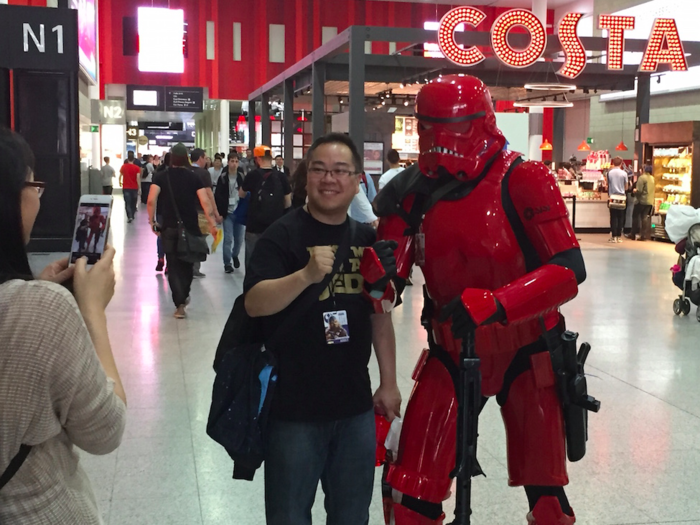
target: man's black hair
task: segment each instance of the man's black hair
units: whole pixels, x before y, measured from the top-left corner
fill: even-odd
[[[275,160],[279,158],[282,159],[283,159],[282,155],[276,155],[275,158]]]
[[[391,149],[387,154],[387,161],[391,164],[398,164],[400,161],[400,156],[397,150],[393,149]]]
[[[323,145],[337,143],[347,146],[351,151],[355,172],[356,173],[361,173],[363,169],[362,163],[362,159],[356,146],[350,137],[346,134],[334,132],[320,137],[315,141],[307,152],[306,159],[310,165],[313,154],[317,148]]]
[[[194,149],[193,149],[190,155],[191,162],[195,163],[196,162],[202,157],[206,156],[206,154],[204,150],[200,148],[196,148]]]

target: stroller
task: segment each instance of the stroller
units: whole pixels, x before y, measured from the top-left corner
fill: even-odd
[[[689,315],[692,303],[697,306],[696,317],[699,323],[700,321],[700,222],[690,227],[686,237],[676,244],[676,250],[679,254],[678,263],[671,268],[673,275],[672,279],[674,284],[683,292],[673,303],[673,310],[675,315]]]

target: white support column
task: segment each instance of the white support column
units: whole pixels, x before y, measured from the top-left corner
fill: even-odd
[[[100,131],[96,133],[91,133],[92,145],[91,163],[92,167],[98,169],[102,167],[101,158],[101,142],[100,138],[101,134],[101,126],[99,127]],[[99,100],[99,86],[92,86],[88,86],[88,96],[90,100]]]
[[[544,108],[530,108],[529,111],[530,116],[529,121],[529,139],[528,156],[529,160],[542,161],[542,152],[539,148],[543,141],[543,118]],[[539,18],[546,30],[547,24],[547,8],[548,0],[532,0],[532,13]]]
[[[220,152],[228,154],[229,150],[230,126],[229,100],[221,100],[219,110],[220,122],[218,150]]]

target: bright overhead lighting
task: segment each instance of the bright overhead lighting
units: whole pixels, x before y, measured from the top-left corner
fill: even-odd
[[[539,108],[567,108],[572,107],[575,105],[567,100],[560,101],[546,100],[528,100],[526,101],[518,101],[514,102],[514,107],[525,108],[530,108],[534,107]]]
[[[577,85],[557,83],[551,82],[553,83],[531,83],[525,84],[524,88],[528,90],[534,90],[557,91],[574,91],[577,89]]]

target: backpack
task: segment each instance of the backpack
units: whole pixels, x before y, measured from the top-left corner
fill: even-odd
[[[216,353],[213,366],[216,374],[207,426],[207,434],[215,441],[224,447],[234,463],[233,478],[252,481],[256,471],[264,461],[266,430],[277,380],[277,363],[274,353],[270,350],[281,344],[301,318],[316,302],[350,252],[350,246],[356,227],[356,222],[350,218],[349,227],[337,251],[333,271],[321,282],[306,289],[295,308],[269,338],[265,336],[261,319],[249,317],[245,309],[245,294],[241,294],[236,300],[223,331]]]

